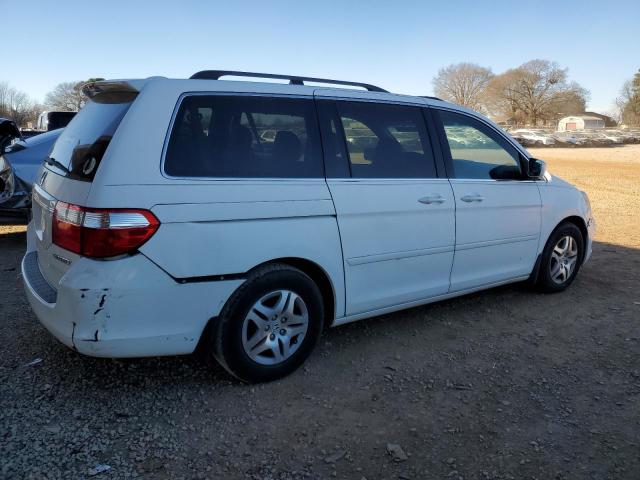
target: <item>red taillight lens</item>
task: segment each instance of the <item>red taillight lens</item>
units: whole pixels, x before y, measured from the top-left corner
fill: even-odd
[[[67,250],[80,254],[82,249],[81,232],[84,213],[81,207],[63,202],[57,202],[54,213],[52,229],[52,239],[53,243]]]
[[[144,210],[116,210],[86,209],[84,217],[82,235],[82,255],[90,257],[109,257],[131,252],[141,246],[155,233],[159,226],[159,222],[151,212]]]
[[[147,210],[130,209],[96,209],[80,207],[63,202],[58,202],[55,210],[53,223],[52,240],[54,244],[78,254],[89,257],[98,258],[110,257],[129,253],[137,249],[149,239],[157,230],[159,226],[159,222],[155,216]]]

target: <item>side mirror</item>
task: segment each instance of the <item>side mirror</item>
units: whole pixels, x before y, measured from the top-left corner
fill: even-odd
[[[534,178],[543,178],[546,173],[546,164],[544,161],[534,158],[530,158],[528,161],[528,171],[527,173],[529,177]]]

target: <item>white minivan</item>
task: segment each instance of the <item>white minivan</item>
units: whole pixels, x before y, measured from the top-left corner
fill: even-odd
[[[105,357],[130,357],[189,354],[199,349],[243,381],[268,381],[290,373],[308,358],[323,329],[512,282],[530,280],[546,291],[562,291],[573,281],[581,265],[590,257],[595,225],[587,195],[545,171],[544,163],[534,158],[492,122],[474,112],[435,98],[395,95],[372,85],[313,78],[205,70],[188,79],[154,78],[95,82],[84,87],[90,99],[59,137],[38,176],[33,192],[33,212],[22,270],[28,300],[43,325],[64,344],[84,354]],[[267,77],[269,82],[219,80],[230,73],[236,77]]]

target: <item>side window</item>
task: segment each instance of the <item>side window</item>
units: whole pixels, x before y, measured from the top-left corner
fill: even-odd
[[[447,111],[440,111],[439,115],[442,122],[450,150],[455,178],[476,179],[522,179],[518,152],[495,132],[480,122],[467,116]]]
[[[276,98],[252,96],[216,96],[194,95],[183,98],[171,132],[165,159],[164,170],[168,175],[181,177],[315,178],[324,176],[319,136],[313,100]]]
[[[323,148],[325,163],[325,172],[327,178],[346,178],[350,177],[350,170],[347,158],[345,143],[336,108],[335,103],[331,101],[321,100],[316,102],[323,144]]]
[[[337,102],[338,110],[346,142],[352,177],[357,178],[433,178],[437,176],[432,152],[421,111],[417,107],[359,102]]]

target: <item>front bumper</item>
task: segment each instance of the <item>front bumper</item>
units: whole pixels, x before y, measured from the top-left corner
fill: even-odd
[[[143,255],[139,254],[117,260],[99,261],[82,258],[74,261],[57,285],[48,285],[39,269],[36,250],[27,251],[22,263],[22,277],[28,301],[43,326],[62,343],[86,355],[101,357],[136,357],[189,354],[193,352],[209,319],[218,315],[225,302],[243,280],[188,283],[178,283]]]
[[[593,239],[595,235],[596,231],[596,224],[595,219],[591,214],[586,222],[588,234],[586,250],[584,259],[583,264],[587,262],[591,258],[593,250]]]

